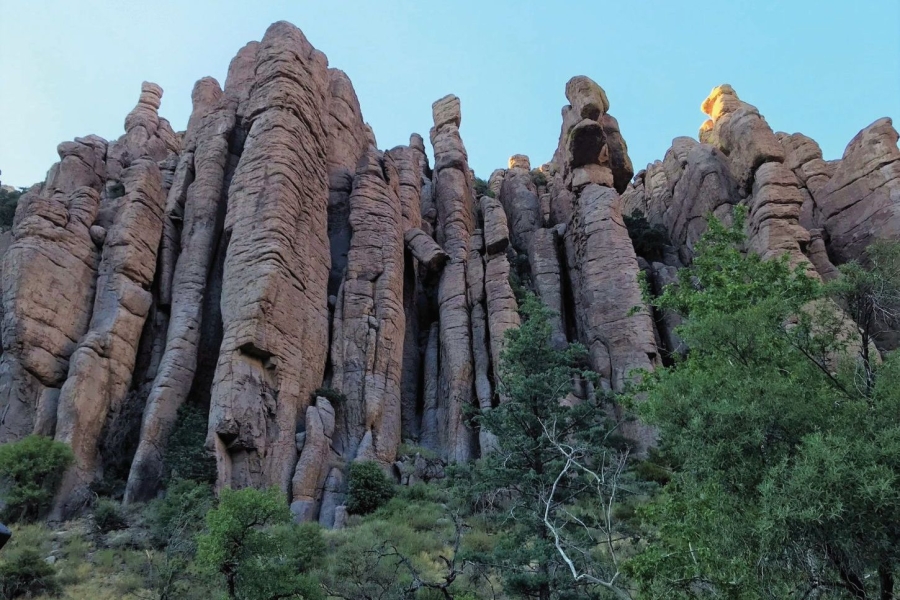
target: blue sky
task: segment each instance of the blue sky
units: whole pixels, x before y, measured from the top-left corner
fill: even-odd
[[[326,53],[332,66],[346,70],[355,85],[366,120],[373,126],[381,148],[406,143],[412,130],[428,136],[431,102],[452,91],[462,99],[462,133],[474,170],[483,178],[517,152],[528,154],[535,166],[551,158],[559,134],[565,82],[576,73],[590,76],[605,88],[637,169],[662,156],[676,135],[695,136],[704,118],[698,107],[713,86],[730,82],[742,98],[757,106],[776,130],[805,132],[819,141],[827,158],[838,158],[854,133],[882,115],[900,119],[900,3],[896,0],[724,0],[703,2],[663,0],[541,2],[496,0],[431,2],[423,0],[337,1],[182,1],[0,0],[0,178],[5,184],[24,185],[40,180],[56,158],[57,143],[93,132],[111,140],[121,134],[125,115],[135,105],[142,80],[158,82],[165,90],[161,112],[178,130],[187,126],[193,82],[208,74],[223,82],[230,58],[247,41],[260,38],[271,21],[286,19],[301,27],[315,46]]]

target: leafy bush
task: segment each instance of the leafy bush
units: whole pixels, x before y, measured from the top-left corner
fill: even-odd
[[[549,183],[545,173],[539,169],[535,168],[530,173],[532,182],[536,187],[540,187],[545,186]]]
[[[148,522],[154,544],[163,550],[153,556],[148,584],[158,593],[160,598],[195,598],[200,591],[208,588],[191,567],[196,551],[196,537],[203,529],[206,515],[215,503],[210,485],[189,480],[170,481],[164,497],[151,503],[148,512]]]
[[[213,484],[216,479],[216,471],[215,458],[206,450],[205,445],[207,426],[207,414],[201,405],[186,403],[179,409],[177,423],[170,436],[165,453],[165,462],[168,472],[168,479],[187,479],[199,482]]]
[[[7,521],[26,521],[36,519],[44,515],[47,510],[66,470],[74,461],[74,457],[69,446],[46,437],[31,435],[19,441],[0,446],[0,479],[4,492],[2,500],[6,503],[2,514]]]
[[[378,464],[372,461],[363,461],[350,464],[348,482],[348,492],[346,505],[349,513],[363,515],[373,512],[393,497],[394,493],[394,485]]]
[[[169,545],[175,540],[185,540],[191,547],[190,554],[193,554],[193,537],[202,530],[205,516],[214,504],[212,489],[209,485],[190,480],[175,480],[170,482],[164,497],[151,503],[148,512],[148,523],[155,542],[161,546]]]
[[[495,197],[494,192],[488,187],[488,182],[483,179],[476,177],[474,181],[475,194],[476,198],[483,196]]]
[[[650,261],[662,260],[664,248],[669,242],[668,236],[664,229],[658,226],[651,226],[643,213],[638,210],[624,217],[624,221],[633,245],[636,254]]]
[[[400,457],[415,457],[417,454],[426,459],[431,460],[435,460],[439,458],[436,452],[430,449],[425,447],[407,443],[403,443],[398,447],[397,456]]]
[[[21,188],[15,191],[0,189],[0,229],[7,229],[12,226],[18,202],[20,197],[26,190],[26,188]]]
[[[5,600],[10,600],[21,597],[31,597],[43,595],[56,595],[62,590],[56,578],[56,572],[52,565],[47,563],[36,548],[30,547],[21,547],[5,551],[0,566],[0,596]]]
[[[347,399],[344,394],[332,388],[320,387],[313,392],[311,399],[314,401],[316,397],[320,396],[326,398],[334,407],[345,403]]]
[[[101,533],[108,533],[113,531],[127,528],[128,524],[123,513],[121,506],[116,501],[105,499],[99,499],[94,508],[94,520],[95,524]]]

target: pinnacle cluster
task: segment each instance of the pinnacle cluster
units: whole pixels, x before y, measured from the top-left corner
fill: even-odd
[[[470,168],[462,136],[460,99],[451,95],[434,102],[430,139],[435,163],[430,166],[423,137],[412,133],[408,145],[380,151],[350,81],[290,23],[277,22],[233,57],[224,86],[208,76],[196,82],[187,131],[177,133],[158,113],[163,89],[146,82],[118,140],[88,136],[58,145],[59,162],[21,197],[2,267],[2,357],[0,361],[0,445],[36,433],[67,443],[76,455],[54,502],[54,517],[67,518],[91,501],[91,485],[116,469],[127,478],[126,503],[154,498],[162,485],[167,444],[183,404],[194,405],[209,416],[205,447],[215,456],[218,487],[280,487],[296,519],[333,527],[345,517],[346,474],[352,461],[373,460],[408,481],[441,476],[441,467],[423,459],[410,468],[394,465],[405,441],[431,450],[442,464],[472,460],[492,451],[494,436],[471,421],[470,406],[487,411],[505,400],[497,378],[507,330],[518,327],[521,293],[532,292],[554,311],[551,339],[559,349],[580,341],[605,390],[622,392],[637,369],[653,371],[684,350],[676,332],[677,318],[645,307],[639,273],[657,293],[690,263],[710,214],[729,224],[737,206],[746,206],[747,250],[766,258],[782,256],[822,281],[835,277],[836,265],[861,258],[873,239],[900,239],[900,152],[897,133],[888,117],[872,123],[851,140],[841,160],[826,161],[814,139],[773,131],[760,113],[726,84],[715,88],[701,106],[709,118],[695,138],[677,137],[664,157],[636,173],[604,89],[583,75],[568,81],[559,141],[550,162],[536,168],[521,154],[480,182]],[[639,212],[669,239],[659,256],[638,256],[624,218]],[[624,432],[640,452],[657,443],[654,429],[631,421]],[[595,392],[591,383],[576,381],[566,401],[575,403]],[[879,344],[896,348],[896,334],[885,334]]]

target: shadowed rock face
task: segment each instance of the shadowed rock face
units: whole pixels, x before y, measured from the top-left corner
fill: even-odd
[[[854,137],[840,161],[825,161],[816,142],[801,134],[774,133],[759,112],[726,84],[713,90],[701,107],[708,118],[697,139],[677,137],[665,155],[635,176],[625,140],[603,88],[583,75],[568,81],[559,140],[551,161],[534,170],[528,156],[517,154],[489,176],[485,196],[478,197],[463,138],[461,100],[452,94],[433,103],[432,169],[422,137],[413,133],[408,144],[380,152],[348,76],[326,61],[295,26],[280,21],[235,54],[223,89],[208,76],[196,82],[187,130],[177,134],[159,113],[162,89],[146,82],[118,140],[88,136],[59,144],[59,162],[21,198],[2,264],[2,355],[0,359],[0,444],[37,432],[71,445],[76,458],[54,503],[54,518],[72,516],[90,499],[89,485],[104,475],[127,476],[126,502],[151,499],[164,479],[167,443],[182,404],[207,412],[206,451],[216,457],[218,487],[279,486],[297,519],[338,527],[345,520],[346,468],[354,460],[374,460],[391,474],[402,441],[432,449],[446,462],[471,460],[496,448],[497,439],[467,418],[469,407],[490,410],[505,400],[497,381],[506,332],[518,326],[517,294],[532,291],[556,313],[551,329],[555,348],[581,341],[607,390],[621,391],[637,369],[651,369],[686,348],[675,332],[678,315],[650,313],[643,305],[638,275],[642,270],[657,295],[690,261],[710,215],[730,223],[735,205],[747,206],[747,250],[771,258],[787,254],[790,262],[827,280],[840,276],[833,264],[861,258],[874,239],[900,239],[900,152],[891,120],[881,118]],[[637,256],[623,218],[638,210],[669,239],[653,256]],[[622,429],[640,452],[656,442],[654,430],[631,422]],[[565,401],[577,402],[592,391],[579,383]]]

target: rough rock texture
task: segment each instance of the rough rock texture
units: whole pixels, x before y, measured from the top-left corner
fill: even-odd
[[[437,210],[437,240],[450,257],[442,273],[438,288],[438,302],[440,314],[440,370],[436,412],[438,437],[436,450],[449,461],[467,461],[475,456],[473,433],[465,421],[464,407],[472,404],[474,368],[472,353],[470,313],[466,295],[467,285],[466,266],[468,261],[470,236],[475,227],[474,200],[470,184],[467,154],[458,130],[461,120],[459,99],[450,95],[433,104],[434,124],[430,135],[435,155],[434,184],[435,203]],[[425,411],[429,409],[426,398]]]
[[[515,155],[509,159],[509,166],[504,176],[499,195],[499,200],[509,220],[510,240],[514,247],[521,251],[525,250],[529,245],[532,233],[541,223],[541,216],[540,203],[535,186],[532,181],[528,157],[523,155]]]
[[[404,262],[403,219],[399,194],[399,175],[391,157],[370,149],[360,161],[350,201],[350,222],[353,233],[348,254],[347,270],[338,295],[334,318],[331,354],[333,369],[332,386],[347,397],[339,413],[337,449],[345,460],[376,460],[385,465],[393,463],[400,440],[400,397],[405,317],[403,305]]]
[[[743,190],[748,190],[758,167],[767,162],[782,162],[785,155],[784,150],[774,133],[755,107],[741,101],[729,84],[714,88],[702,105],[703,112],[710,116],[712,127],[708,135],[701,135],[701,141],[708,141],[713,145],[719,147],[728,158],[732,173]]]
[[[0,443],[14,441],[35,432],[53,436],[59,390],[68,372],[70,358],[80,338],[87,330],[90,320],[99,254],[89,230],[99,208],[99,193],[90,187],[78,187],[65,194],[61,188],[48,198],[35,186],[20,198],[13,231],[15,239],[3,258],[2,274],[3,316],[2,328],[3,354],[0,360]],[[46,294],[45,290],[57,290],[52,294]]]
[[[504,401],[497,383],[505,333],[519,324],[515,291],[535,292],[555,313],[552,342],[557,348],[582,341],[606,389],[621,391],[635,369],[650,369],[687,351],[675,332],[678,315],[644,310],[637,275],[643,271],[656,295],[691,261],[710,214],[730,224],[736,204],[747,207],[747,249],[768,258],[782,255],[827,281],[840,275],[833,263],[865,258],[864,249],[877,238],[900,239],[900,152],[890,119],[878,120],[854,137],[840,161],[826,161],[817,143],[802,134],[774,133],[756,109],[723,84],[701,106],[708,117],[697,140],[679,136],[664,156],[634,177],[625,140],[603,89],[584,75],[569,80],[558,143],[551,161],[532,171],[529,157],[517,153],[491,174],[479,199],[460,133],[461,101],[452,95],[433,103],[433,170],[422,137],[412,133],[408,144],[380,152],[347,74],[333,68],[293,25],[281,22],[236,52],[223,89],[211,77],[198,80],[186,132],[176,133],[158,111],[163,90],[146,82],[119,138],[111,143],[92,135],[59,144],[59,162],[21,198],[2,264],[2,325],[0,329],[0,444],[38,432],[72,445],[77,463],[66,475],[52,516],[71,516],[90,499],[89,486],[100,477],[128,478],[125,501],[149,500],[161,490],[168,438],[183,403],[208,414],[207,451],[216,456],[218,487],[280,486],[296,518],[338,528],[346,523],[347,466],[354,460],[374,460],[405,484],[442,478],[447,462],[472,460],[496,448],[497,438],[466,418],[470,406],[490,410]],[[670,239],[653,257],[637,257],[622,217],[639,210]],[[653,429],[627,422],[621,430],[642,451],[656,442]],[[595,392],[592,385],[576,380],[561,402],[580,402]],[[434,450],[438,458],[397,454],[402,441]]]
[[[292,497],[291,510],[297,520],[306,521],[313,520],[317,515],[325,478],[327,474],[331,451],[332,440],[335,430],[336,422],[335,409],[326,398],[317,397],[314,405],[307,406],[305,418],[305,430],[296,436],[297,449],[300,455],[292,482]]]
[[[839,264],[849,260],[862,258],[864,248],[876,239],[900,239],[900,150],[898,146],[898,134],[890,118],[882,118],[865,128],[851,140],[831,179],[825,184],[816,197],[830,241],[829,254]]]
[[[530,260],[531,277],[537,294],[546,306],[554,312],[552,340],[555,348],[564,348],[567,341],[564,324],[565,307],[563,297],[560,257],[558,251],[558,236],[555,228],[541,228],[534,231],[528,253]]]
[[[154,162],[142,159],[136,161],[122,173],[125,194],[107,235],[100,262],[90,325],[72,355],[67,378],[59,393],[55,439],[71,446],[75,455],[75,465],[66,473],[54,512],[58,517],[66,517],[90,499],[89,485],[96,476],[99,438],[108,413],[117,410],[124,400],[131,382],[139,340],[152,300],[149,289],[153,280],[157,253],[161,236],[164,198],[160,171]]]
[[[294,440],[298,419],[309,403],[309,395],[321,383],[327,349],[328,319],[326,292],[330,261],[327,236],[328,179],[325,152],[327,141],[323,121],[328,78],[325,56],[315,50],[297,28],[280,21],[269,28],[259,46],[253,87],[247,103],[250,129],[228,193],[225,233],[228,240],[221,300],[224,331],[211,397],[210,434],[217,458],[219,486],[278,486],[287,491],[295,466],[297,453]]]
[[[162,265],[160,287],[169,291],[162,295],[171,305],[165,348],[145,407],[139,445],[132,463],[125,498],[126,502],[152,499],[161,482],[165,441],[175,422],[177,411],[189,395],[197,365],[204,297],[208,289],[207,282],[222,226],[225,204],[225,177],[229,154],[229,137],[235,124],[236,103],[227,97],[214,79],[206,78],[196,83],[193,94],[194,110],[189,123],[179,169],[186,172],[175,179],[188,183],[185,190],[180,184],[170,189],[166,207],[165,229],[176,234],[164,237],[163,251],[169,250],[169,263],[175,247],[180,249],[169,281],[167,264]]]
[[[621,200],[613,188],[591,185],[579,196],[575,215],[566,234],[566,251],[572,273],[577,318],[581,335],[590,353],[592,366],[599,372],[614,390],[622,390],[633,369],[652,369],[658,364],[658,353],[653,334],[653,323],[646,309],[630,315],[632,307],[643,306],[637,279],[638,263],[621,214]]]
[[[442,268],[449,258],[448,254],[427,234],[420,229],[412,228],[407,230],[404,236],[405,241],[408,248],[419,264],[431,271],[438,271]]]

